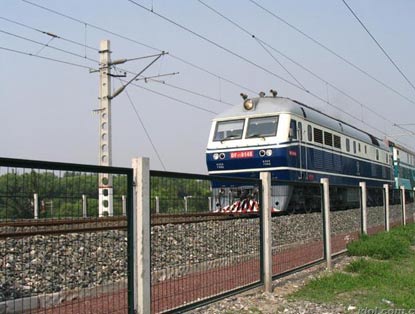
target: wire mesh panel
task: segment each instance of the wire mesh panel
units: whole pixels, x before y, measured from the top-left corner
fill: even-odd
[[[354,240],[358,239],[361,229],[360,191],[359,187],[338,187],[330,186],[330,202],[331,244],[332,254],[343,252],[346,248],[348,243]]]
[[[368,188],[367,191],[367,231],[368,235],[377,234],[375,233],[381,232],[385,230],[385,211],[383,203],[383,188]]]
[[[127,222],[122,209],[127,207],[116,200],[114,203],[114,215],[110,217],[98,217],[98,175],[104,168],[88,166],[0,159],[0,311],[8,313],[128,313],[128,271]],[[113,196],[115,200],[132,196],[128,178],[132,179],[131,169],[115,168],[105,168],[106,172],[113,171]]]
[[[406,222],[407,224],[415,222],[414,218],[415,210],[414,195],[414,191],[409,191],[407,190],[405,191],[406,195]]]
[[[402,225],[402,212],[401,195],[401,191],[398,189],[392,189],[389,191],[390,199],[390,213],[389,211],[390,219],[390,225],[391,229],[393,227]]]
[[[152,311],[156,313],[186,308],[215,297],[260,283],[260,243],[259,188],[258,180],[242,180],[236,181],[222,178],[169,173],[152,171],[150,180],[151,196],[159,196],[159,212],[152,209],[151,224],[151,259]]]
[[[271,230],[273,247],[272,252],[273,259],[272,268],[273,277],[322,259],[324,255],[323,234],[323,219],[321,211],[321,189],[319,184],[313,184],[295,185],[277,181],[273,181],[272,193],[273,213]]]

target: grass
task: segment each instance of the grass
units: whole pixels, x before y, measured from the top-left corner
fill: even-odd
[[[410,248],[415,242],[415,225],[392,229],[389,233],[381,233],[370,237],[366,236],[348,245],[348,254],[361,257],[350,263],[343,272],[337,271],[312,280],[303,288],[290,297],[297,299],[304,299],[320,303],[340,303],[346,305],[353,305],[359,308],[384,308],[415,309],[415,251]]]

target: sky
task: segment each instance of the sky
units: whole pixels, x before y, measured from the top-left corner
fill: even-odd
[[[212,118],[232,105],[242,105],[241,91],[254,98],[261,91],[277,90],[280,96],[296,99],[365,130],[380,138],[389,137],[415,151],[415,121],[414,117],[415,91],[379,49],[341,0],[230,0],[226,1],[214,0],[117,0],[62,1],[50,0],[2,0],[0,14],[0,107],[1,111],[0,136],[1,157],[54,161],[98,165],[98,116],[92,111],[99,108],[98,92],[99,75],[88,70],[98,68],[100,40],[110,40],[112,60],[148,56],[164,51],[169,52],[142,74],[148,77],[172,73],[178,74],[160,77],[156,80],[136,81],[112,101],[113,166],[130,167],[132,157],[149,157],[151,169],[206,174],[205,153]],[[349,5],[410,81],[415,83],[415,43],[413,39],[415,0],[346,0]],[[117,71],[128,71],[127,78],[113,78],[113,92],[152,61],[152,57],[119,65]],[[311,37],[368,74],[364,74],[303,35]],[[161,15],[187,28],[190,32],[164,19]],[[283,22],[280,18],[303,32],[302,34]],[[60,36],[54,38],[40,31]]]

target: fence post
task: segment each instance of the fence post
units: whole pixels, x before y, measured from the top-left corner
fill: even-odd
[[[160,209],[159,205],[160,205],[159,201],[159,197],[157,196],[155,197],[156,205],[156,213],[159,214],[160,213]]]
[[[127,206],[126,201],[126,196],[124,195],[122,195],[122,215],[125,216],[126,216],[126,210]]]
[[[214,211],[212,209],[212,197],[208,197],[208,202],[209,204],[208,209],[209,207],[209,212],[210,212]]]
[[[385,218],[385,230],[388,231],[390,230],[390,218],[389,211],[390,213],[389,202],[389,186],[388,184],[384,184],[383,187],[384,208]]]
[[[36,193],[35,192],[33,197],[34,211],[34,219],[38,219],[39,213],[38,194]]]
[[[134,308],[138,313],[143,314],[151,313],[151,307],[150,292],[151,288],[150,275],[150,165],[149,158],[134,158],[132,161],[132,167],[134,171],[134,180],[135,184],[133,213],[134,235],[134,289]]]
[[[402,219],[402,225],[406,226],[406,202],[405,187],[403,186],[400,187],[401,191],[401,201]]]
[[[261,172],[260,176],[262,187],[262,209],[261,211],[263,227],[262,226],[263,235],[262,233],[263,249],[263,263],[262,267],[263,271],[264,288],[265,292],[273,292],[272,283],[272,245],[271,222],[271,172]]]
[[[330,216],[330,207],[329,184],[329,178],[323,178],[319,181],[322,185],[322,190],[323,194],[322,201],[323,216],[324,230],[324,251],[326,262],[326,267],[328,271],[331,271],[332,265],[331,258],[331,239]]]
[[[361,233],[367,235],[367,197],[366,182],[361,182],[359,183],[360,191],[360,196],[361,214]]]
[[[85,194],[83,194],[82,197],[82,202],[83,214],[83,218],[87,218],[87,198]]]

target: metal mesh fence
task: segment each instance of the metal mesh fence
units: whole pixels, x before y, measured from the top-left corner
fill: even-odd
[[[323,220],[321,210],[321,190],[319,184],[296,185],[273,181],[273,192],[287,191],[286,196],[291,196],[285,207],[281,212],[273,214],[271,230],[273,247],[272,250],[272,271],[274,277],[322,259],[324,257],[323,238]],[[274,204],[281,202],[282,193],[274,193],[272,196]]]
[[[410,191],[406,190],[406,223],[411,223],[415,222],[414,218],[415,210],[414,195],[414,191]]]
[[[128,272],[127,221],[123,214],[127,206],[120,201],[114,201],[114,217],[98,217],[98,172],[105,170],[99,167],[0,159],[0,313],[128,313],[128,300],[127,284]],[[113,168],[106,168],[105,172],[113,171],[113,187],[115,200],[130,196],[127,177],[132,175],[129,169]]]
[[[361,227],[360,193],[359,187],[330,187],[330,204],[331,242],[332,254],[343,252],[346,248],[348,243],[359,238]]]
[[[389,211],[390,226],[391,228],[397,226],[402,225],[402,212],[401,195],[401,191],[398,189],[391,189],[390,191],[389,189],[390,201],[390,213]]]
[[[154,210],[151,219],[151,262],[152,312],[157,313],[174,309],[190,307],[199,302],[243,288],[258,284],[260,280],[260,218],[258,213],[259,207],[259,180],[249,180],[235,181],[229,179],[158,172],[151,171],[151,196],[158,195],[160,200],[159,215]],[[186,205],[184,197],[189,197]]]
[[[383,203],[383,188],[368,188],[367,191],[367,231],[368,235],[377,234],[375,233],[381,232],[385,230],[385,211]]]

